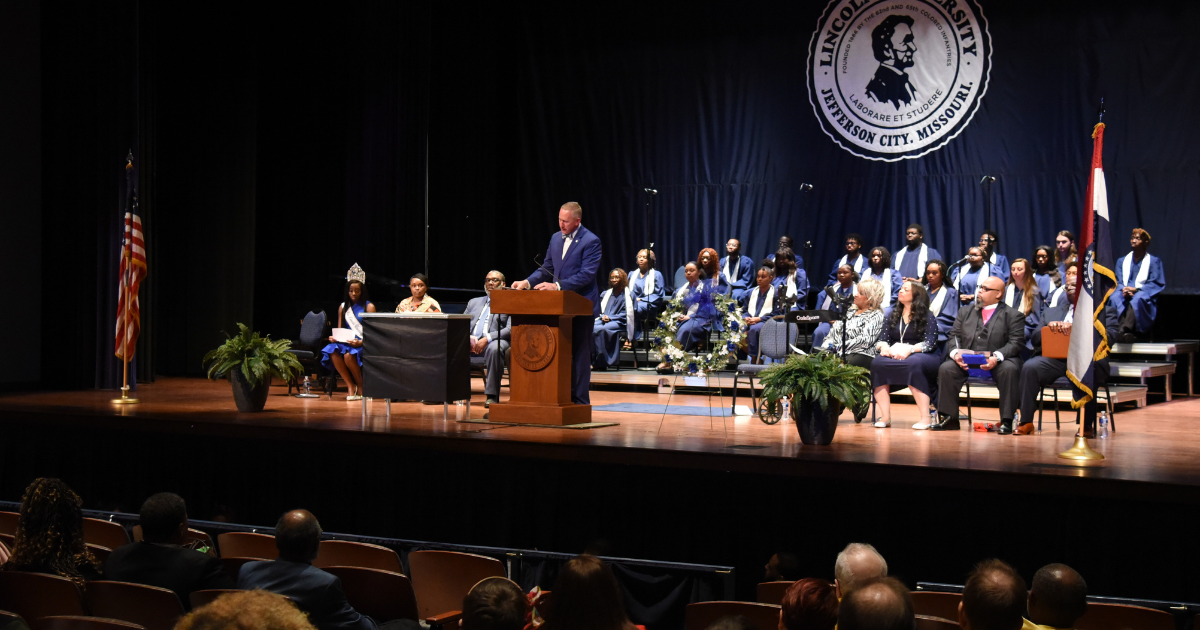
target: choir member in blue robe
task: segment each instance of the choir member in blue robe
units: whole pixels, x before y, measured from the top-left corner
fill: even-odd
[[[1027,353],[1022,353],[1031,356],[1033,347],[1031,341],[1033,334],[1039,327],[1044,306],[1039,289],[1033,277],[1029,272],[1030,265],[1026,259],[1018,258],[1012,262],[1010,279],[1006,286],[1002,300],[1007,306],[1019,309],[1025,316],[1025,333]]]
[[[803,310],[806,305],[807,294],[809,286],[805,271],[797,267],[794,252],[787,248],[781,248],[776,253],[773,284],[775,284],[787,310]]]
[[[1152,237],[1143,228],[1134,228],[1131,239],[1132,251],[1116,262],[1117,291],[1111,298],[1117,309],[1119,330],[1118,341],[1127,343],[1148,337],[1157,314],[1156,297],[1165,287],[1165,276],[1161,259],[1146,253]]]
[[[755,266],[752,259],[741,254],[741,244],[739,239],[729,239],[726,244],[727,255],[719,260],[718,271],[724,280],[731,288],[731,297],[735,300],[740,302],[753,284]]]
[[[720,268],[718,264],[719,259],[716,250],[712,248],[705,248],[698,254],[697,259],[702,275],[702,282],[705,282],[707,287],[714,291],[725,295],[729,295],[731,291],[731,286],[725,279],[720,272]]]
[[[777,249],[786,248],[792,250],[795,256],[797,267],[801,269],[805,269],[805,264],[802,255],[795,250],[792,237],[784,235],[779,238]],[[773,267],[776,253],[771,253],[764,259],[771,262]]]
[[[348,273],[344,291],[344,298],[338,310],[337,327],[352,330],[355,337],[350,341],[338,342],[333,335],[328,338],[330,343],[322,348],[321,365],[329,370],[336,370],[348,387],[347,400],[361,400],[362,374],[361,369],[362,361],[361,354],[363,330],[361,320],[362,313],[376,313],[376,307],[368,298],[366,290],[365,272],[355,263]]]
[[[1055,261],[1061,278],[1065,281],[1065,277],[1066,267],[1072,258],[1077,257],[1077,253],[1074,234],[1068,230],[1062,230],[1056,235],[1055,246]]]
[[[703,294],[707,292],[711,293],[714,289],[702,279],[703,273],[698,263],[693,261],[685,264],[685,280],[682,286],[677,289],[673,299],[680,299],[686,306],[685,313],[678,315],[680,324],[676,332],[676,337],[684,350],[689,352],[695,349],[701,340],[708,337],[714,322],[720,317],[710,300],[705,300]],[[672,370],[670,359],[664,355],[662,362],[657,367],[658,373],[668,373]]]
[[[627,326],[627,304],[626,295],[628,291],[627,274],[623,269],[617,268],[610,272],[609,277],[610,288],[600,294],[601,303],[600,314],[594,319],[593,334],[592,369],[602,371],[619,364],[620,342],[620,332]]]
[[[879,281],[885,288],[885,295],[880,307],[885,310],[891,308],[895,301],[902,285],[902,278],[900,273],[891,267],[891,256],[889,251],[883,246],[872,248],[868,257],[868,268],[860,274],[862,280],[873,278]]]
[[[861,235],[855,233],[851,233],[846,236],[844,247],[847,253],[836,262],[828,279],[827,286],[837,282],[838,269],[843,265],[847,264],[851,265],[855,273],[861,275],[867,266],[867,261],[861,250],[863,242]]]
[[[998,235],[994,230],[988,229],[983,232],[981,236],[978,244],[984,251],[984,255],[988,262],[996,268],[1000,270],[1001,277],[1006,283],[1010,275],[1010,263],[1005,255],[997,253],[999,246],[999,239]]]
[[[1034,277],[1039,289],[1043,303],[1047,303],[1052,292],[1061,286],[1063,278],[1058,268],[1054,263],[1054,248],[1046,245],[1040,245],[1035,248],[1033,261],[1034,265]]]
[[[968,252],[968,259],[967,263],[955,266],[951,272],[951,282],[955,289],[959,293],[960,305],[965,305],[974,301],[976,291],[981,281],[988,277],[1003,277],[998,268],[984,261],[983,250],[979,247],[971,247]]]
[[[906,245],[898,249],[892,260],[892,268],[899,272],[901,279],[914,279],[920,282],[929,261],[942,258],[940,253],[935,249],[924,243],[924,235],[923,226],[913,222],[906,230]]]
[[[839,315],[845,310],[857,293],[857,283],[860,277],[851,265],[846,264],[839,267],[834,293],[839,299],[835,300],[824,291],[818,294],[817,309],[822,310],[830,310]],[[817,326],[813,332],[812,347],[818,347],[827,335],[830,329],[831,324],[826,321]]]
[[[631,340],[641,338],[646,322],[651,322],[662,313],[666,305],[666,287],[664,275],[656,269],[656,256],[652,250],[643,249],[637,255],[638,268],[628,275],[628,288],[626,292],[627,338]]]
[[[783,314],[783,310],[778,304],[776,297],[779,293],[773,281],[774,273],[772,268],[764,266],[757,271],[756,286],[745,294],[743,301],[744,321],[747,327],[747,333],[750,361],[756,362],[759,352],[759,335],[764,323],[772,317]]]
[[[927,264],[924,276],[924,282],[930,297],[930,310],[936,318],[938,323],[938,345],[936,351],[938,356],[944,356],[945,344],[949,334],[958,315],[960,304],[958,293],[953,286],[946,284],[947,268],[945,262],[938,260],[932,260]]]

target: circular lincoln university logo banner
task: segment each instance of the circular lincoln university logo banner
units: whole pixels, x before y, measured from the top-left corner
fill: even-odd
[[[511,354],[522,367],[531,372],[543,369],[551,362],[556,352],[556,341],[553,333],[547,325],[523,325],[514,327],[514,350]]]
[[[825,132],[846,150],[868,159],[890,161],[918,157],[941,147],[966,128],[987,88],[991,57],[991,43],[984,17],[976,0],[906,0],[902,1],[832,0],[812,37],[807,68],[810,100]]]

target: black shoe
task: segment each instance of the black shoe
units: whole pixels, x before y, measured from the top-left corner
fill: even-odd
[[[1012,424],[1012,420],[1002,420],[1000,425],[997,430],[997,433],[1001,435],[1011,435],[1013,432]]]
[[[1118,335],[1117,340],[1120,343],[1132,343],[1136,342],[1136,338],[1134,334],[1127,332]]]
[[[488,397],[485,401],[484,405],[487,409],[494,403],[499,403],[498,398],[492,397]]]
[[[944,415],[939,414],[939,421],[929,427],[929,431],[939,431],[960,430],[960,423],[958,418],[950,418]]]
[[[674,371],[670,363],[660,363],[656,368],[656,372],[665,375],[670,374]]]

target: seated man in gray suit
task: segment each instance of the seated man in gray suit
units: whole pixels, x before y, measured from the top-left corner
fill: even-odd
[[[995,276],[989,276],[981,281],[975,301],[961,308],[947,339],[948,359],[940,366],[938,379],[939,395],[938,409],[940,421],[930,427],[930,431],[959,430],[958,401],[960,389],[968,377],[968,367],[963,358],[963,354],[984,354],[988,361],[980,367],[990,371],[999,390],[1001,425],[998,431],[1002,436],[1013,433],[1013,420],[1019,403],[1021,367],[1020,351],[1025,347],[1024,316],[1019,309],[1008,307],[1001,299],[1005,281]]]
[[[487,373],[485,386],[486,406],[498,401],[502,375],[510,352],[511,326],[510,316],[506,314],[492,314],[490,306],[490,294],[492,290],[504,289],[505,285],[505,276],[498,271],[493,270],[487,274],[484,286],[487,296],[474,298],[468,302],[465,313],[471,316],[470,328],[471,352],[473,356],[480,356],[484,357]]]

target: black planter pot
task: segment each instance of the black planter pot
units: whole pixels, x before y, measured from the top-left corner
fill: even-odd
[[[808,445],[829,445],[833,440],[837,427],[838,418],[842,410],[841,405],[835,401],[831,400],[831,409],[827,410],[822,409],[813,401],[806,399],[797,399],[799,403],[791,405],[791,413],[797,425],[802,443]]]
[[[230,380],[237,409],[241,412],[258,412],[263,410],[268,396],[272,378],[269,374],[258,386],[252,387],[245,378],[239,366],[230,370]]]

